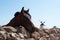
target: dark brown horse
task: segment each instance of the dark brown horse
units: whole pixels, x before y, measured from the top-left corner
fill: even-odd
[[[16,16],[5,26],[8,26],[17,27],[21,25],[22,26],[27,30],[32,33],[33,32],[36,30],[38,30],[31,21],[31,15],[29,13],[29,8],[28,10],[24,10],[24,6],[21,11],[22,12],[16,12],[14,16]]]

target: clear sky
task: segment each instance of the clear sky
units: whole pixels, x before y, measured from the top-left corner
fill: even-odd
[[[39,28],[40,22],[40,21],[44,21],[43,22],[45,21],[45,26],[46,25],[45,27],[50,28],[54,26],[60,27],[60,0],[0,0],[0,25],[4,25],[8,23],[14,16],[14,14],[16,11],[20,11],[23,6],[26,8],[24,9],[28,9],[29,7],[30,11],[29,11],[32,17],[32,22],[33,22],[35,26]]]

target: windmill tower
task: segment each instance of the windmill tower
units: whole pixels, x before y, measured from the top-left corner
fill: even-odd
[[[45,25],[44,23],[46,23],[41,21],[40,23],[41,23],[40,25],[40,29],[43,29]]]

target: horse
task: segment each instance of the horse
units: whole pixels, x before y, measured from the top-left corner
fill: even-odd
[[[28,10],[24,10],[24,7],[22,7],[21,12],[17,12],[14,14],[14,18],[12,19],[11,20],[8,24],[4,25],[7,26],[17,27],[21,25],[22,26],[31,33],[32,33],[36,30],[37,32],[38,28],[35,27],[31,20],[31,15],[29,13],[29,8]]]

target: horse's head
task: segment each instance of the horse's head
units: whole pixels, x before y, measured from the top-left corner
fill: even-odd
[[[32,21],[31,21],[31,15],[29,14],[29,9],[28,10],[24,10],[24,7],[22,9],[19,15],[19,13],[17,13],[15,14],[15,17],[17,17],[18,18],[19,17],[20,20],[21,20],[21,23],[19,23],[21,26],[25,27],[28,31],[33,32],[35,30],[34,24],[32,23]],[[20,16],[20,17],[19,16]]]
[[[16,12],[14,16],[16,16],[5,26],[13,26],[14,27],[22,25],[20,26],[22,26],[29,31],[32,32],[35,30],[34,24],[31,22],[31,15],[29,13],[29,8],[28,10],[24,10],[24,6],[21,11],[22,12]]]

